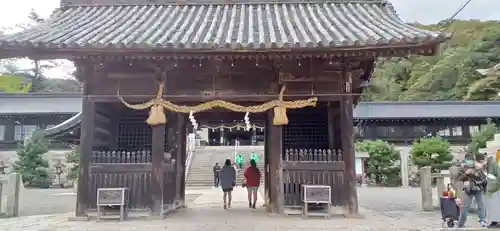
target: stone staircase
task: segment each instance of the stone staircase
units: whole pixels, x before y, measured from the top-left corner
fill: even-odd
[[[215,163],[218,163],[223,166],[225,159],[230,158],[233,163],[234,159],[234,146],[207,146],[205,147],[197,148],[194,153],[188,173],[186,184],[187,187],[200,187],[213,186],[213,172],[212,168]],[[253,152],[257,153],[259,157],[258,167],[263,175],[264,173],[263,165],[264,165],[264,146],[239,146],[237,150],[238,153],[244,153],[245,161],[248,161],[248,157]],[[236,184],[239,185],[243,182],[243,169],[237,171],[237,179]],[[261,180],[263,185],[264,178],[262,174]]]

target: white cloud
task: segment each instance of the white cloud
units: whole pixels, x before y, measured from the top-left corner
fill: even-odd
[[[428,24],[437,22],[446,19],[452,15],[465,1],[459,0],[420,0],[416,1],[408,0],[390,0],[396,8],[396,10],[405,21],[412,22],[418,22]],[[17,24],[28,22],[27,16],[32,8],[43,17],[46,18],[59,6],[61,0],[15,0],[3,4],[0,8],[0,28],[13,27]],[[473,0],[456,18],[463,19],[500,20],[500,1],[490,0]],[[64,67],[50,71],[44,74],[50,77],[67,77],[67,73],[71,73],[73,68],[70,62],[64,62]],[[31,65],[30,61],[22,61],[20,65]]]

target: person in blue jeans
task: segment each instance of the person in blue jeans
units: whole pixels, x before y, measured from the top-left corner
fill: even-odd
[[[483,168],[484,163],[485,159],[483,154],[479,154],[481,155],[476,155],[476,161],[469,159],[465,160],[464,169],[462,173],[459,177],[463,183],[463,189],[466,195],[462,202],[463,207],[462,208],[461,213],[458,224],[459,227],[464,227],[467,219],[468,214],[468,210],[474,199],[477,205],[480,225],[482,227],[486,227],[486,220],[485,222],[486,212],[484,202],[484,198],[486,183],[487,178]]]

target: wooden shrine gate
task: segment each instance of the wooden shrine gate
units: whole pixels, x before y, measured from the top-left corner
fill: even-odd
[[[297,203],[297,187],[305,183],[327,184],[333,186],[333,203],[346,206],[349,213],[358,213],[352,116],[353,110],[364,88],[368,86],[377,57],[398,57],[412,55],[434,55],[442,42],[449,38],[449,34],[422,30],[401,21],[388,1],[358,1],[304,2],[292,0],[275,3],[257,3],[251,0],[236,3],[216,0],[201,3],[197,0],[188,0],[180,4],[169,0],[158,0],[154,3],[134,0],[101,0],[98,4],[91,0],[61,0],[61,7],[44,24],[15,34],[0,36],[0,58],[27,57],[35,59],[69,59],[75,62],[77,79],[83,82],[82,120],[80,141],[81,153],[76,212],[76,216],[85,217],[92,207],[96,187],[115,185],[131,186],[131,207],[150,209],[152,216],[161,216],[165,210],[181,206],[183,202],[185,147],[187,114],[222,108],[239,113],[264,113],[267,118],[265,151],[269,206],[274,212],[283,213],[285,204],[292,205]],[[129,15],[136,15],[138,8],[143,13],[131,21]],[[295,112],[309,115],[295,116]],[[149,117],[143,113],[150,109]],[[149,182],[139,182],[141,177]]]

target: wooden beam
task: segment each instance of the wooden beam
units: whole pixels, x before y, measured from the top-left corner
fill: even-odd
[[[410,53],[424,55],[435,55],[443,39],[438,41],[431,41],[422,43],[379,46],[359,46],[331,49],[322,48],[318,49],[304,48],[291,49],[287,48],[279,49],[271,49],[237,52],[230,48],[219,48],[214,50],[188,49],[166,49],[155,50],[144,48],[127,49],[127,50],[111,48],[84,48],[80,47],[72,48],[34,48],[28,49],[19,46],[4,48],[0,48],[0,59],[4,58],[23,57],[35,57],[40,60],[47,59],[67,59],[71,60],[100,58],[102,57],[113,60],[123,60],[140,58],[143,59],[156,59],[161,58],[170,60],[175,59],[180,60],[184,59],[201,58],[244,59],[273,59],[284,60],[312,57],[322,57],[326,58],[337,57],[347,55],[354,58],[365,57],[405,57]]]
[[[265,102],[278,99],[279,95],[278,94],[256,95],[244,95],[232,94],[213,96],[201,95],[203,94],[195,95],[191,95],[181,94],[179,95],[164,95],[163,98],[164,100],[176,102],[204,102],[212,100],[225,100],[233,102]],[[285,94],[284,97],[285,100],[303,100],[307,99],[311,97],[317,97],[319,101],[341,101],[341,94],[317,94],[313,95],[309,94]],[[117,95],[92,95],[88,97],[91,101],[96,102],[108,102],[112,103],[117,102],[121,102]],[[148,101],[156,97],[156,95],[144,95],[132,96],[122,95],[123,98],[128,101]]]
[[[163,170],[164,155],[165,133],[165,124],[160,124],[152,127],[152,163],[151,188],[151,207],[152,215],[156,217],[161,217],[163,208]]]
[[[128,163],[101,163],[103,164],[95,163],[97,164],[92,164],[90,167],[90,173],[124,173],[147,172],[151,172],[153,168],[151,163],[136,163],[132,164]],[[167,171],[173,171],[174,169],[174,165],[167,163],[163,163],[163,169]]]
[[[344,163],[339,161],[323,163],[314,163],[316,162],[309,163],[289,161],[284,161],[283,164],[283,169],[297,171],[344,171],[345,169]]]
[[[147,74],[143,74],[135,73],[137,74],[131,73],[110,73],[106,75],[109,77],[107,78],[120,80],[127,79],[136,79],[140,78],[141,79],[148,78],[152,79],[156,77],[155,74],[151,73]]]
[[[358,206],[358,202],[356,186],[355,157],[354,143],[353,106],[353,97],[350,93],[352,92],[352,78],[350,70],[349,63],[345,61],[344,65],[343,76],[344,83],[343,92],[347,93],[343,97],[343,99],[340,103],[340,114],[341,134],[341,143],[345,165],[344,176],[344,186],[346,189],[347,198],[346,198],[348,213],[351,214],[359,214]]]

